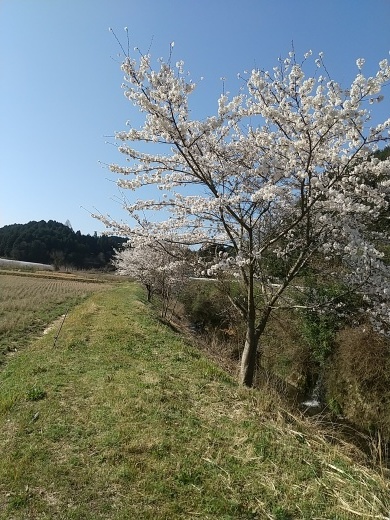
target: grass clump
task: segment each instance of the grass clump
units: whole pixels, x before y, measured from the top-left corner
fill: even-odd
[[[46,396],[46,392],[41,388],[36,386],[32,386],[34,387],[29,388],[26,393],[27,400],[32,401],[38,401],[45,398]]]
[[[108,291],[95,293],[69,313],[55,347],[53,341],[54,331],[40,338],[8,361],[1,371],[0,406],[0,519],[145,519],[208,519],[241,520],[330,518],[336,520],[360,518],[385,518],[390,510],[389,487],[385,479],[352,458],[349,451],[328,443],[315,428],[283,411],[275,395],[238,387],[235,381],[154,317],[151,308],[141,299],[142,291],[135,285],[123,284]],[[45,399],[25,399],[32,388],[44,390]]]

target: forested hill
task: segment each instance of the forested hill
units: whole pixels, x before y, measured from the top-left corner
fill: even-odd
[[[26,224],[19,224],[7,225],[0,228],[0,257],[31,262],[52,264],[56,267],[64,266],[87,269],[92,268],[104,268],[109,265],[114,249],[119,248],[124,241],[124,238],[110,236],[84,235],[79,231],[75,232],[70,226],[52,220],[42,221],[32,221]]]

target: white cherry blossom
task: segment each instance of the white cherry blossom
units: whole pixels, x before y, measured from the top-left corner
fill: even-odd
[[[216,114],[203,119],[197,119],[189,106],[197,88],[184,70],[184,63],[180,60],[173,66],[161,59],[157,70],[153,69],[150,56],[126,57],[122,65],[125,96],[144,117],[143,126],[117,133],[118,147],[126,162],[109,166],[111,171],[124,177],[117,181],[120,188],[137,192],[138,200],[123,203],[130,220],[126,223],[113,221],[108,217],[98,216],[111,231],[127,237],[134,248],[155,242],[187,245],[195,249],[217,244],[229,253],[202,267],[210,276],[229,275],[242,282],[244,297],[234,302],[246,320],[247,332],[241,367],[241,383],[252,384],[259,343],[271,312],[278,307],[292,306],[294,281],[318,254],[329,258],[329,270],[337,263],[337,277],[351,289],[356,288],[367,296],[372,320],[379,330],[386,333],[390,330],[389,303],[389,268],[382,263],[381,253],[371,241],[368,224],[386,208],[389,198],[390,161],[373,160],[372,152],[389,140],[390,119],[372,127],[369,105],[371,99],[381,99],[382,88],[390,79],[390,66],[387,60],[381,60],[377,74],[367,78],[362,71],[364,59],[357,60],[358,74],[347,90],[327,76],[321,52],[316,59],[309,51],[300,66],[292,53],[271,72],[255,69],[239,77],[244,86],[238,95],[222,94],[216,101]],[[143,197],[143,189],[154,186],[161,195],[153,200]],[[313,61],[321,70],[319,76],[307,77],[304,69],[313,70]],[[324,262],[318,276],[328,276]],[[276,276],[277,280],[271,289],[270,280]]]

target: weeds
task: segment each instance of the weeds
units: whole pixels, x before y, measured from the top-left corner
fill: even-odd
[[[27,400],[32,401],[38,401],[45,398],[46,397],[46,393],[43,389],[39,387],[33,386],[27,390],[26,395]]]

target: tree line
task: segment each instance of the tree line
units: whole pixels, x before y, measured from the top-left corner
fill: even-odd
[[[70,224],[66,225],[52,220],[42,221],[31,221],[26,224],[15,224],[3,226],[0,230],[0,257],[16,260],[49,264],[57,268],[62,267],[69,267],[81,269],[105,269],[109,267],[115,249],[120,248],[125,239],[114,236],[98,236],[96,232],[92,235],[85,235],[78,231],[73,230]]]

